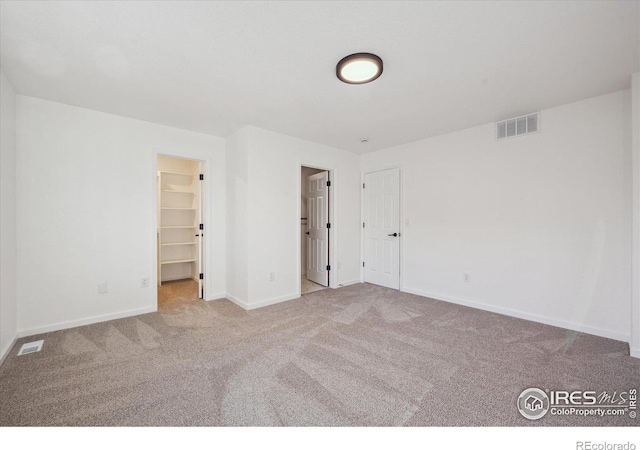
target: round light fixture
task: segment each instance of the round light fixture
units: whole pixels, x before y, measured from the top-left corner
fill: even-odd
[[[339,61],[336,67],[336,76],[342,81],[349,84],[364,84],[372,81],[378,78],[383,73],[383,62],[379,56],[369,53],[356,53],[345,57]]]

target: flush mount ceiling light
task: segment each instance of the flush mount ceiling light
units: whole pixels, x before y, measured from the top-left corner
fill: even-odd
[[[336,67],[336,76],[342,81],[349,84],[364,84],[373,81],[379,77],[383,71],[383,63],[380,57],[370,53],[356,53],[345,57],[339,61]]]

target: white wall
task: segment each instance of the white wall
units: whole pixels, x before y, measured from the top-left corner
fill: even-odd
[[[632,213],[633,211],[632,230],[632,279],[631,318],[632,334],[630,344],[630,352],[633,357],[640,358],[640,73],[635,73],[632,79],[632,116],[631,114],[632,145],[633,198]]]
[[[229,196],[227,226],[229,230],[228,253],[228,291],[230,298],[246,308],[253,308],[297,297],[300,289],[300,268],[297,263],[300,256],[300,165],[333,169],[334,211],[335,266],[337,270],[337,284],[347,284],[359,281],[359,210],[353,206],[359,204],[359,156],[352,153],[253,127],[245,127],[227,141],[228,192]],[[275,272],[275,281],[269,282],[269,272]]]
[[[16,120],[16,95],[11,84],[4,74],[0,69],[0,235],[0,363],[10,350],[15,340],[17,332],[17,287],[16,283],[17,263],[16,240],[16,147],[15,142]]]
[[[140,288],[140,277],[154,278],[154,167],[157,153],[209,159],[211,216],[227,220],[211,220],[209,245],[214,256],[208,270],[207,299],[227,295],[247,309],[297,297],[299,282],[300,165],[334,169],[335,244],[334,267],[339,285],[360,281],[360,172],[401,166],[403,185],[403,217],[402,276],[403,290],[620,339],[628,339],[631,275],[631,160],[630,91],[623,91],[541,112],[542,133],[496,142],[491,124],[360,156],[254,127],[242,128],[226,141],[218,138],[18,95],[17,100],[17,265],[18,331],[21,336],[155,309],[153,288]],[[2,265],[2,340],[10,326],[6,326],[6,295],[5,272],[5,253],[11,230],[11,203],[12,173],[11,126],[4,128],[11,111],[6,79],[2,78]],[[97,282],[109,282],[109,294],[97,295]],[[471,273],[471,283],[462,283],[462,271]],[[268,273],[275,272],[275,281],[270,283]]]
[[[629,91],[622,91],[542,111],[540,133],[495,142],[493,123],[364,155],[361,159],[363,172],[398,166],[402,169],[403,223],[408,220],[403,229],[401,281],[402,290],[628,341],[630,330],[630,204],[631,200]],[[463,283],[462,272],[470,273],[471,283]]]
[[[155,310],[155,245],[155,169],[157,153],[210,160],[207,175],[212,193],[209,204],[212,216],[221,217],[224,213],[224,139],[23,96],[17,96],[17,157],[18,331],[23,335]],[[214,257],[205,275],[211,282],[207,284],[207,298],[225,291],[224,223],[212,221],[209,241]],[[97,295],[97,285],[106,281],[110,287],[107,294]],[[151,288],[141,288],[141,277],[151,278]]]
[[[248,211],[249,207],[248,190],[248,142],[247,129],[243,128],[228,138],[226,144],[226,193],[227,197],[226,217],[227,237],[226,244],[227,268],[226,291],[227,297],[242,305],[248,301]]]

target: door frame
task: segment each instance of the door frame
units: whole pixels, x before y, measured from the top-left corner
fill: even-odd
[[[297,286],[297,296],[301,297],[301,249],[302,233],[300,223],[302,211],[301,191],[302,187],[302,167],[306,167],[328,172],[331,186],[328,192],[328,219],[332,227],[328,230],[329,242],[329,254],[328,263],[332,268],[329,273],[329,284],[328,288],[338,288],[337,241],[336,234],[337,224],[336,205],[337,199],[336,190],[338,189],[337,176],[337,170],[333,168],[328,168],[321,165],[300,161],[297,166],[298,171],[297,176],[297,207],[296,226],[298,231],[295,235],[297,236],[296,246],[297,252],[296,260]]]
[[[202,162],[205,179],[203,194],[207,206],[203,212],[203,217],[205,225],[205,232],[211,228],[212,219],[210,203],[212,192],[212,157],[205,153],[188,149],[172,150],[157,148],[153,148],[151,153],[153,160],[151,165],[153,170],[151,174],[152,190],[152,256],[149,287],[152,288],[151,299],[151,306],[156,312],[158,307],[158,256],[157,239],[159,210],[158,209],[158,190],[157,186],[158,166],[158,156],[164,156],[185,159]],[[214,298],[212,282],[212,260],[211,243],[209,239],[204,240],[204,275],[205,279],[203,300],[210,300]]]
[[[402,170],[402,166],[385,166],[380,168],[372,169],[361,171],[360,189],[361,195],[361,207],[360,230],[361,237],[360,250],[360,282],[364,284],[364,268],[362,264],[365,260],[365,233],[364,229],[361,225],[365,222],[365,197],[362,186],[365,182],[366,175],[393,169],[397,169],[399,173],[399,233],[401,234],[399,244],[399,259],[398,263],[399,273],[399,291],[404,292],[403,276],[404,272],[403,267],[405,227],[404,210],[403,179]]]

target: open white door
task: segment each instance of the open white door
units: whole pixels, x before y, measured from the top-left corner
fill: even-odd
[[[205,200],[204,171],[205,163],[200,161],[199,166],[199,177],[197,193],[198,192],[197,200],[198,220],[199,226],[196,233],[198,252],[197,262],[198,268],[198,295],[200,299],[204,299],[204,247],[204,214]]]
[[[307,237],[307,279],[324,286],[328,286],[329,267],[328,262],[329,235],[328,230],[329,225],[328,220],[328,172],[327,171],[309,176],[306,181],[308,186],[307,209],[308,226]]]
[[[400,173],[398,168],[383,171],[365,174],[364,195],[364,281],[394,289],[399,289],[399,240],[400,236],[399,195],[399,185]]]

